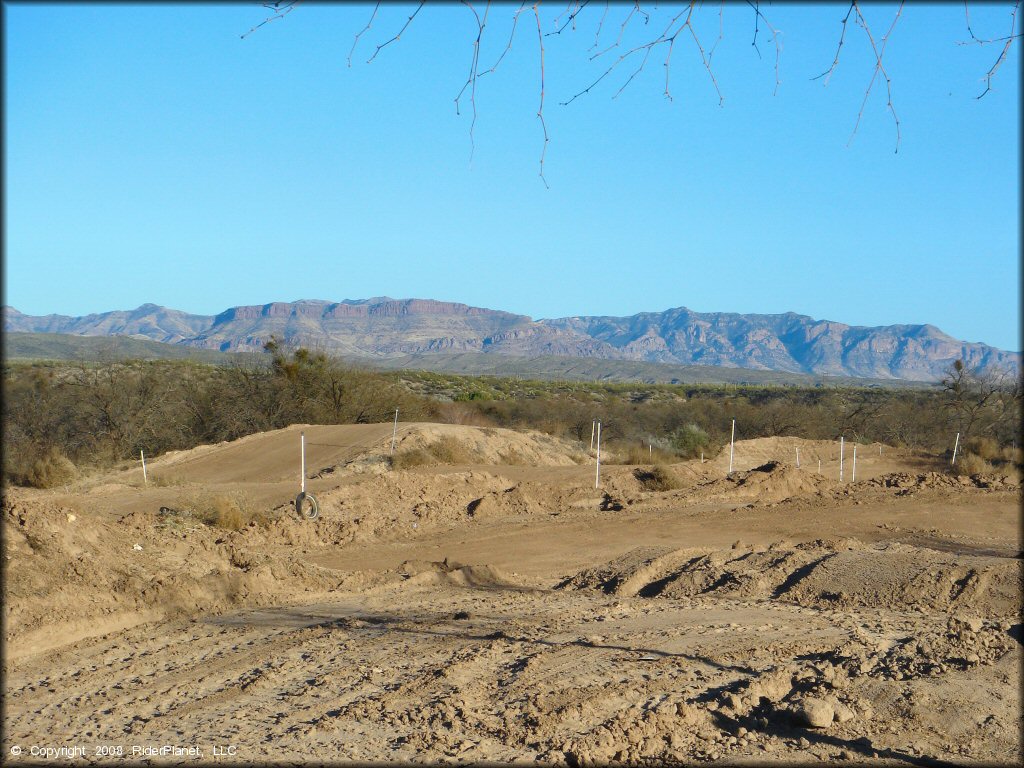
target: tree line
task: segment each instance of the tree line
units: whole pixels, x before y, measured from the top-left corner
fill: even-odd
[[[1020,378],[1001,374],[981,374],[957,363],[941,384],[931,388],[845,388],[777,386],[623,384],[537,381],[418,372],[378,372],[350,366],[320,351],[285,348],[272,339],[265,354],[223,367],[186,361],[123,361],[99,363],[5,363],[3,410],[3,478],[6,483],[47,486],[68,482],[82,469],[111,467],[144,451],[149,456],[237,438],[298,423],[325,424],[389,422],[397,407],[403,421],[429,421],[538,430],[588,444],[595,419],[601,421],[604,444],[627,455],[632,446],[672,459],[711,455],[727,443],[735,419],[738,439],[778,436],[880,442],[936,453],[949,453],[957,431],[963,444],[987,460],[1019,462]]]

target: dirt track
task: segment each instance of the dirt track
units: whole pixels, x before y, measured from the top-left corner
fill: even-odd
[[[818,457],[829,471],[832,445],[780,440],[737,444],[737,473],[726,479],[719,459],[674,467],[681,488],[647,491],[640,468],[609,466],[595,490],[592,464],[575,465],[580,448],[496,430],[444,427],[490,461],[512,441],[533,463],[385,470],[392,426],[305,428],[311,448],[310,484],[322,500],[322,520],[299,522],[282,506],[295,490],[298,469],[279,468],[296,452],[297,428],[159,459],[151,467],[175,483],[142,489],[133,469],[57,493],[13,491],[5,495],[5,753],[85,745],[94,762],[119,761],[94,754],[95,747],[198,747],[211,762],[215,747],[232,748],[234,761],[543,762],[556,764],[854,759],[894,765],[957,762],[1013,763],[1020,754],[1021,570],[1017,478],[954,478],[932,472],[925,459],[875,447],[861,456],[855,485],[816,471]],[[279,512],[271,524],[229,533],[156,511],[194,494],[240,490]],[[440,434],[418,425],[400,425],[399,436],[412,448]],[[196,757],[143,755],[156,762],[195,762]],[[803,466],[788,463],[799,445]]]

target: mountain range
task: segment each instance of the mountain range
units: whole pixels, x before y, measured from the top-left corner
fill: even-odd
[[[853,326],[789,312],[782,314],[697,313],[684,307],[623,317],[587,316],[534,320],[524,315],[426,299],[378,298],[335,302],[312,300],[232,307],[215,316],[196,315],[147,303],[130,311],[115,311],[78,317],[59,315],[29,316],[11,307],[3,307],[5,332],[53,333],[92,336],[130,336],[190,347],[227,351],[259,350],[273,335],[289,344],[321,349],[343,356],[379,360],[444,353],[494,354],[518,357],[577,357],[683,365],[715,366],[818,375],[926,381],[938,380],[957,358],[981,370],[997,367],[1020,371],[1021,355],[982,344],[958,341],[931,325]]]

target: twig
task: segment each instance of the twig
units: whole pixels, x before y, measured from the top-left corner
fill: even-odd
[[[754,2],[752,6],[755,13],[755,26],[754,39],[752,44],[758,54],[759,58],[762,57],[760,51],[756,44],[756,39],[758,32],[758,20],[762,21],[772,34],[772,41],[775,47],[776,52],[776,56],[774,68],[775,74],[775,88],[772,95],[777,95],[778,90],[780,83],[779,68],[781,56],[781,46],[778,39],[779,35],[778,32],[761,11],[759,7],[759,2]],[[752,4],[748,0],[748,5]]]
[[[423,7],[425,3],[425,0],[421,0],[419,5],[396,35],[382,44],[378,45],[373,55],[367,61],[367,63],[371,63],[377,56],[382,49],[392,43],[399,40],[401,36],[411,23],[415,17]]]
[[[638,10],[638,5],[634,4],[634,7],[626,17],[621,26],[619,35],[615,43],[590,57],[591,62],[592,61],[613,49],[619,46],[624,35],[627,26],[634,13]]]
[[[471,144],[471,153],[470,157],[471,163],[475,150],[474,130],[477,117],[477,112],[475,100],[475,88],[478,75],[480,45],[483,31],[485,27],[490,7],[490,0],[488,0],[482,20],[470,3],[465,0],[461,1],[473,12],[478,28],[478,33],[473,46],[473,54],[469,74],[466,82],[455,99],[456,113],[460,115],[459,104],[460,100],[466,89],[470,88],[470,99],[472,110],[472,118],[469,133]]]
[[[526,0],[520,6],[513,16],[513,22],[508,43],[492,67],[480,73],[480,76],[493,73],[511,48],[515,32],[516,32],[519,15],[525,10],[527,4]]]
[[[545,33],[545,36],[556,35],[560,35],[562,32],[570,23],[573,24],[573,28],[575,31],[575,18],[583,8],[589,4],[589,0],[585,0],[576,6],[576,10],[571,13],[565,23],[555,31],[547,33]],[[564,11],[559,17],[564,14]]]
[[[616,98],[644,68],[653,49],[660,45],[667,44],[668,51],[664,65],[666,69],[666,85],[665,96],[672,98],[669,88],[669,70],[675,40],[684,29],[688,29],[698,50],[705,68],[708,72],[721,104],[724,100],[708,58],[693,26],[693,16],[697,0],[691,0],[685,9],[672,18],[658,37],[642,45],[637,46],[624,53],[587,87],[561,104],[566,106],[591,90],[628,58],[642,51],[644,55],[638,68],[629,76],[624,84],[612,98]],[[636,4],[620,30],[619,40],[601,53],[605,52],[619,45],[625,28],[634,11],[644,12]],[[676,28],[677,23],[685,13],[686,19]],[[596,54],[592,60],[601,54]]]
[[[245,33],[241,35],[241,39],[245,39],[249,35],[266,24],[278,19],[282,18],[292,11],[302,0],[291,0],[284,2],[268,2],[262,4],[264,8],[275,10],[275,15],[268,17]]]
[[[347,59],[348,67],[351,68],[351,59],[359,40],[362,35],[369,30],[377,12],[380,6],[380,2],[377,2],[371,15],[365,27],[361,31],[356,34]]]
[[[540,55],[540,100],[538,114],[542,127],[544,139],[543,147],[540,159],[540,170],[539,175],[546,188],[550,188],[544,175],[544,163],[547,146],[549,139],[543,114],[544,98],[544,51],[543,36],[539,13],[539,0],[533,6],[533,10],[537,25],[538,39]]]
[[[986,84],[985,90],[975,99],[981,99],[990,91],[992,78],[1005,60],[1013,41],[1023,35],[1019,33],[1014,35],[1017,15],[1020,5],[1020,0],[1018,0],[1014,6],[1011,16],[1010,34],[1002,38],[980,39],[975,36],[970,26],[969,14],[965,2],[965,14],[967,14],[967,27],[973,41],[980,45],[1003,41],[1004,45],[996,61],[986,74],[985,78]]]
[[[854,0],[850,5],[844,18],[841,23],[842,29],[837,49],[832,65],[824,72],[810,79],[816,80],[826,76],[825,85],[827,86],[832,74],[837,66],[839,61],[841,49],[844,46],[846,27],[849,18],[855,8],[856,4]]]
[[[605,9],[598,26],[595,35],[595,40],[594,44],[588,51],[595,49],[599,43],[599,39],[610,5],[610,0],[606,0]]]
[[[883,65],[883,58],[888,40],[902,12],[903,4],[902,0],[890,27],[882,39],[880,49],[877,47],[869,27],[860,10],[855,0],[854,4],[857,15],[857,22],[865,30],[876,59],[876,65],[859,112],[855,126],[848,142],[848,146],[852,141],[857,131],[870,93],[879,73],[885,78],[887,89],[887,105],[894,118],[897,136],[895,153],[898,153],[901,138],[899,118],[896,114],[892,100],[891,80]]]

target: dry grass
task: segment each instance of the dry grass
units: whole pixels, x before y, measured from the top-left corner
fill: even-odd
[[[963,475],[990,474],[995,470],[990,462],[975,453],[967,452],[959,458],[955,469],[958,474]]]
[[[253,507],[251,500],[244,493],[236,492],[212,495],[194,494],[182,501],[183,510],[206,525],[233,531],[240,531],[252,522],[265,526],[269,520],[266,514],[257,512]]]
[[[644,488],[649,491],[667,491],[680,488],[682,484],[677,475],[665,465],[656,464],[650,470],[638,469],[634,470],[634,475]]]
[[[499,453],[499,458],[502,464],[513,466],[529,466],[531,463],[525,455],[515,448],[511,448],[507,451]]]
[[[459,440],[450,436],[444,436],[423,448],[411,449],[398,452],[391,457],[391,468],[398,470],[419,466],[443,464],[452,465],[481,463],[481,457],[469,449]]]
[[[52,488],[70,483],[78,478],[78,471],[75,465],[57,448],[51,448],[48,452],[34,462],[26,474],[24,480],[27,485],[38,488]]]
[[[148,479],[149,485],[156,487],[177,487],[185,485],[184,479],[177,475],[169,475],[150,473]]]
[[[631,465],[639,465],[660,464],[679,460],[677,455],[656,446],[652,447],[648,446],[633,445],[625,449],[617,451],[615,455],[619,458],[619,463]]]
[[[1018,466],[1018,467],[1024,464],[1024,450],[1018,447],[1010,446],[1004,446],[1000,453],[1000,459],[1004,462]]]
[[[989,437],[973,437],[967,443],[966,448],[967,452],[973,454],[979,458],[989,462],[1000,457],[1000,447],[996,440]]]

